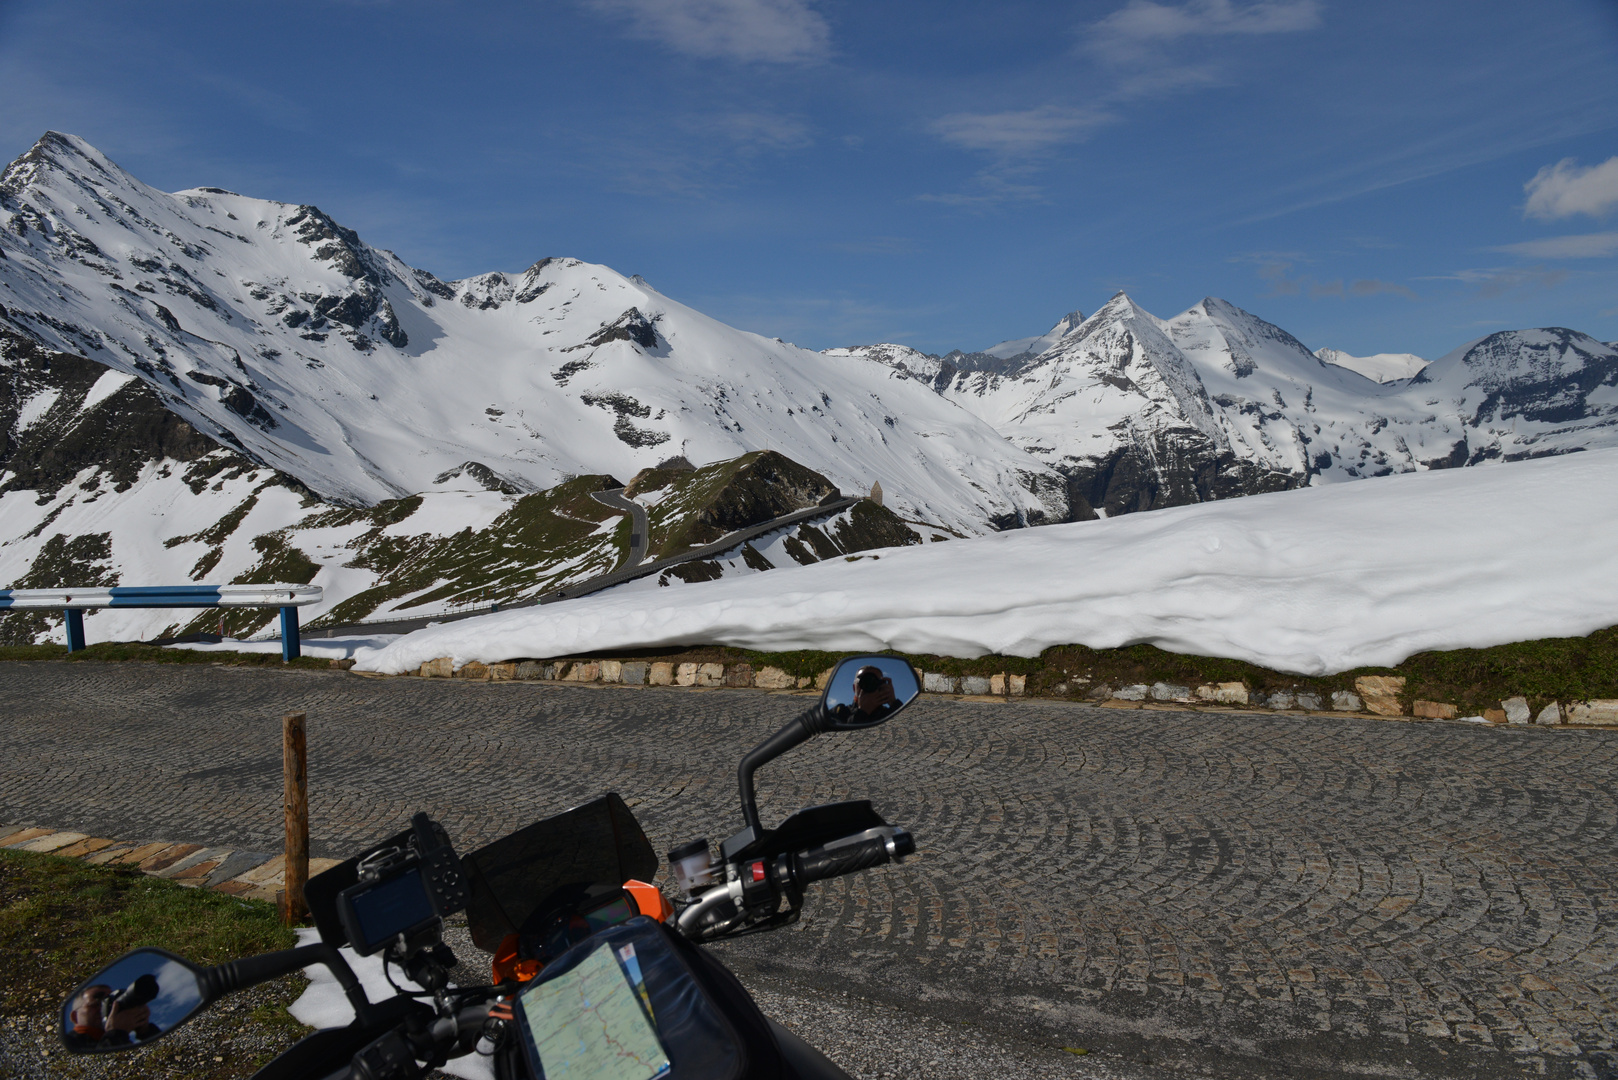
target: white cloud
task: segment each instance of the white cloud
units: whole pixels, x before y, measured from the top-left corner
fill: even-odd
[[[1618,232],[1601,233],[1556,237],[1528,241],[1498,247],[1491,250],[1543,259],[1600,258],[1618,255]]]
[[[1116,60],[1134,59],[1152,46],[1180,40],[1235,34],[1254,35],[1306,31],[1321,26],[1322,3],[1318,0],[1265,0],[1241,5],[1228,0],[1192,0],[1182,5],[1161,4],[1150,0],[1131,0],[1126,5],[1090,26],[1084,43],[1087,48]]]
[[[1601,164],[1582,168],[1571,158],[1564,159],[1553,166],[1544,166],[1523,188],[1529,194],[1524,215],[1544,219],[1566,218],[1581,213],[1596,217],[1603,216],[1618,206],[1618,155]]]
[[[994,113],[959,113],[943,117],[932,124],[932,130],[947,142],[966,149],[991,152],[1002,157],[1024,156],[1077,140],[1089,131],[1114,119],[1106,111],[1045,106],[1035,109]]]
[[[803,0],[583,0],[586,6],[600,13],[628,18],[632,35],[662,44],[677,52],[697,57],[747,61],[810,62],[824,58],[830,50],[830,29],[824,18]]]

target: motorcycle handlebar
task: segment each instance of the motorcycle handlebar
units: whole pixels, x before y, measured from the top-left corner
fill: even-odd
[[[891,836],[877,836],[854,843],[808,850],[789,856],[791,877],[801,887],[810,883],[865,870],[911,854],[915,849],[914,838],[902,829],[896,829]]]

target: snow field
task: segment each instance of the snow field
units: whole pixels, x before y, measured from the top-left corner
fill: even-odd
[[[456,663],[701,643],[770,650],[895,650],[972,657],[993,653],[1032,657],[1052,645],[1076,643],[1102,649],[1147,642],[1172,652],[1233,658],[1310,676],[1398,663],[1415,652],[1584,634],[1618,622],[1618,450],[1602,450],[1488,468],[1417,473],[953,541],[694,585],[601,594],[538,609],[516,610],[423,629],[379,649],[357,649],[358,669],[398,674],[445,655]]]

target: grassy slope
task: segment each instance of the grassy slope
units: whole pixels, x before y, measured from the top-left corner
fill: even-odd
[[[334,510],[302,524],[306,528],[368,521],[372,528],[350,545],[358,551],[351,564],[376,571],[382,582],[346,600],[310,626],[338,625],[365,617],[387,602],[410,598],[399,612],[407,616],[414,607],[526,599],[571,581],[606,572],[616,567],[628,553],[629,518],[591,499],[589,494],[610,485],[610,476],[581,476],[545,491],[521,497],[488,528],[476,534],[469,528],[447,537],[427,533],[401,536],[381,536],[387,525],[407,521],[421,503],[419,498],[399,500],[366,510]],[[597,533],[603,523],[617,518],[617,525],[605,536]]]

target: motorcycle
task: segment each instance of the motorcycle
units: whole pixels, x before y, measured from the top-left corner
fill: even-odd
[[[309,1034],[257,1072],[254,1080],[416,1080],[453,1058],[476,1054],[490,1060],[497,1080],[848,1080],[846,1074],[805,1041],[764,1016],[737,978],[701,944],[780,928],[798,920],[808,885],[902,859],[916,850],[905,828],[887,823],[865,799],[802,809],[771,830],[761,825],[753,781],[757,769],[819,733],[876,727],[910,704],[921,692],[915,670],[897,656],[859,656],[837,664],[819,701],[745,755],[736,770],[743,827],[720,844],[717,863],[705,837],[668,852],[675,897],[651,884],[660,862],[628,806],[615,792],[526,826],[461,858],[443,828],[420,812],[406,829],[307,881],[304,895],[320,941],[205,968],[158,948],[136,948],[81,985],[61,1006],[61,1031],[66,1048],[79,1054],[132,1050],[162,1037],[225,996],[314,965],[328,968],[354,1011],[352,1023]],[[441,936],[445,918],[464,911],[474,946],[492,955],[489,984],[456,987],[448,976],[458,961]],[[365,957],[379,956],[395,995],[372,1003],[340,949]],[[400,989],[393,967],[421,990]]]

